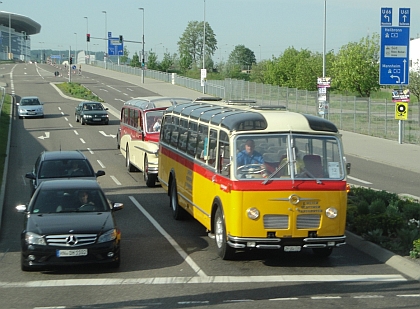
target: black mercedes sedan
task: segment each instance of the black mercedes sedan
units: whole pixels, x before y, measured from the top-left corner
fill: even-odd
[[[99,263],[108,265],[114,268],[119,267],[121,259],[120,254],[121,233],[116,223],[114,212],[123,209],[123,204],[109,202],[96,180],[76,179],[67,180],[53,180],[42,182],[33,195],[28,205],[20,205],[16,206],[17,211],[24,214],[24,223],[21,235],[21,267],[22,271],[39,270],[51,266]]]
[[[75,109],[75,118],[76,122],[80,122],[82,125],[87,124],[93,124],[97,123],[108,124],[109,122],[108,108],[105,108],[100,102],[88,101],[84,101],[79,104]]]

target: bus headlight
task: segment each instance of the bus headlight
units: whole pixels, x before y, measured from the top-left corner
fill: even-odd
[[[256,208],[252,207],[252,208],[247,209],[247,214],[248,218],[253,219],[251,220],[255,220],[259,218],[260,214],[259,210]]]
[[[338,213],[337,209],[333,207],[330,207],[326,209],[326,216],[329,218],[333,218],[337,217]]]

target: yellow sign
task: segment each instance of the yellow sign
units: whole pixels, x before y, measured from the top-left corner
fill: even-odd
[[[396,102],[395,113],[395,119],[400,120],[407,120],[408,112],[408,103],[402,102]]]

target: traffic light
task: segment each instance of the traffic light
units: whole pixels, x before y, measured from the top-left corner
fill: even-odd
[[[86,38],[87,42],[90,42],[90,34],[87,34]]]
[[[70,57],[69,62],[71,64],[73,64],[73,59],[74,58]]]
[[[119,43],[122,43],[123,41],[123,36],[121,35],[119,35]]]

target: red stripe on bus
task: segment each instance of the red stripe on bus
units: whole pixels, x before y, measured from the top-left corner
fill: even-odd
[[[230,188],[223,191],[228,191],[232,190],[237,191],[288,191],[292,190],[299,191],[346,191],[346,186],[347,182],[344,180],[333,180],[329,179],[321,181],[319,185],[315,179],[307,179],[303,180],[301,179],[292,181],[292,179],[270,180],[265,184],[262,183],[266,180],[263,177],[256,180],[231,180],[228,178],[214,172],[198,164],[195,164],[193,160],[184,156],[178,154],[161,145],[160,148],[161,153],[167,156],[173,160],[183,165],[187,168],[216,183],[221,185],[224,188]]]

